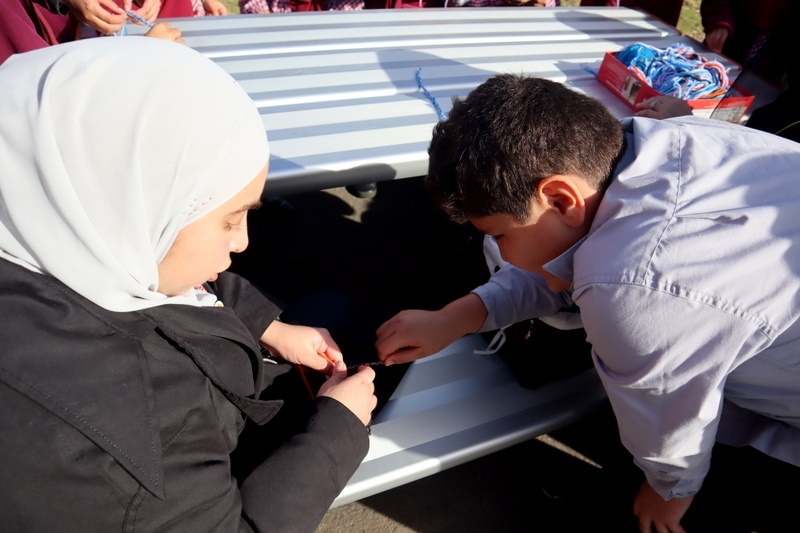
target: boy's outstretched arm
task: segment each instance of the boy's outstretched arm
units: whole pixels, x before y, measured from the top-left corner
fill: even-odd
[[[439,311],[408,310],[402,311],[378,327],[376,345],[378,356],[387,365],[410,362],[434,354],[464,335],[480,330],[486,318],[487,310],[482,301],[477,295],[471,293],[452,302]]]

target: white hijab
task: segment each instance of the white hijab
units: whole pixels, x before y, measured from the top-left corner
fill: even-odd
[[[97,305],[112,311],[129,311],[167,304],[205,305],[192,292],[172,298],[159,293],[158,267],[181,229],[224,203],[251,181],[269,160],[269,149],[264,126],[255,105],[234,79],[211,61],[186,46],[150,37],[104,37],[69,43],[12,56],[0,68],[0,257],[34,271],[51,275]]]

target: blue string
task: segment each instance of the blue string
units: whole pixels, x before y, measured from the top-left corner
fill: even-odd
[[[151,23],[132,11],[126,11],[127,15],[135,21],[147,26],[148,28],[152,28],[153,24]]]
[[[437,112],[438,116],[440,120],[445,120],[446,116],[440,107],[435,98],[428,90],[423,84],[421,74],[422,69],[421,67],[416,70],[416,78],[418,86],[432,103]]]

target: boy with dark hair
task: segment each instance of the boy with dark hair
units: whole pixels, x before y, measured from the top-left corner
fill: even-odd
[[[434,199],[452,218],[463,222],[470,217],[507,213],[522,221],[528,216],[531,190],[537,195],[537,184],[545,177],[560,174],[579,174],[600,190],[622,146],[622,126],[598,101],[570,90],[561,84],[544,79],[524,78],[508,74],[494,77],[477,88],[463,101],[455,101],[448,120],[436,124],[429,151],[431,156],[426,184]],[[532,124],[537,124],[536,136],[529,133]],[[564,118],[559,122],[551,120],[557,113]],[[481,106],[481,113],[475,113],[476,102]],[[605,139],[606,143],[597,143],[595,139]]]
[[[619,122],[598,102],[551,80],[500,74],[478,87],[463,101],[456,102],[448,119],[437,124],[429,151],[431,160],[426,184],[439,205],[455,220],[466,220],[494,240],[507,263],[488,282],[437,311],[406,310],[379,327],[376,349],[387,364],[411,361],[434,353],[467,333],[492,330],[527,319],[550,316],[577,305],[596,368],[613,407],[623,442],[646,477],[633,505],[642,530],[683,532],[680,522],[707,475],[714,441],[749,446],[800,467],[800,218],[800,145],[770,134],[714,120],[691,117],[658,120],[635,116]]]

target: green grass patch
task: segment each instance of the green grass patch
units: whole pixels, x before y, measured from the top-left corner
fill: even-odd
[[[683,6],[677,27],[682,33],[700,42],[704,41],[705,35],[703,31],[699,9],[701,0],[684,0]]]
[[[701,42],[705,38],[702,27],[699,10],[701,0],[684,0],[684,1],[677,27],[680,32]],[[561,0],[561,6],[580,6],[580,0]]]

